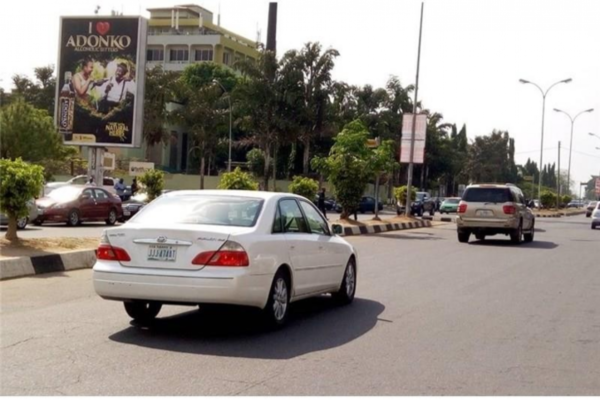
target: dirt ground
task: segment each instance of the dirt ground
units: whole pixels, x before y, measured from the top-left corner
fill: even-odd
[[[87,250],[97,248],[99,240],[98,238],[47,238],[23,239],[13,242],[9,241],[4,238],[0,238],[0,258],[28,257],[40,255],[44,255],[50,253],[61,253],[76,250]]]

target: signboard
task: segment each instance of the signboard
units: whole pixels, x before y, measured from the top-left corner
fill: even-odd
[[[426,137],[427,115],[425,114],[417,114],[416,118],[415,141],[415,145],[413,157],[413,163],[418,164],[424,163]],[[400,163],[410,163],[411,142],[414,114],[404,114],[403,118]]]
[[[145,68],[145,56],[147,21],[140,17],[95,17],[63,17],[60,22],[59,51],[57,74],[56,109],[55,113],[56,123],[64,139],[65,144],[73,145],[124,147],[141,147]]]
[[[380,145],[380,141],[379,136],[378,138],[372,139],[367,139],[367,147],[371,148],[375,148],[379,146]]]
[[[103,155],[103,169],[106,170],[114,170],[116,162],[115,161],[115,154],[106,152]]]
[[[425,141],[420,140],[415,142],[415,150],[413,156],[413,163],[420,164],[424,163],[425,145]],[[410,156],[411,140],[401,140],[400,163],[410,163]]]
[[[595,179],[595,191],[596,195],[600,196],[600,177]]]
[[[534,176],[523,176],[523,180],[528,182],[532,182],[534,178]]]
[[[154,163],[150,162],[130,162],[129,165],[129,176],[140,176],[142,175],[146,172],[150,170],[154,169]]]
[[[417,114],[416,122],[415,139],[418,140],[425,140],[426,136],[427,118],[427,114]],[[414,114],[403,114],[402,133],[402,138],[410,140],[411,139]]]

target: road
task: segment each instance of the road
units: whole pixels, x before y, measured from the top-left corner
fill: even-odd
[[[338,309],[325,297],[295,304],[290,324],[282,331],[269,332],[254,323],[253,314],[241,311],[216,314],[183,307],[164,307],[156,324],[149,328],[132,327],[120,303],[98,299],[91,288],[91,270],[19,279],[0,283],[2,332],[0,377],[1,395],[552,395],[600,395],[600,275],[598,271],[598,247],[600,232],[590,230],[588,218],[573,217],[538,221],[535,243],[513,246],[504,239],[458,244],[453,224],[417,230],[348,238],[358,248],[360,265],[357,296],[354,305]]]

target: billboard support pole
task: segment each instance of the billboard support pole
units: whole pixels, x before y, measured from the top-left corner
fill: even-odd
[[[411,144],[408,171],[406,205],[405,214],[408,218],[411,213],[411,199],[414,162],[415,131],[416,130],[417,110],[417,106],[419,82],[420,61],[421,51],[422,28],[424,3],[422,1],[421,6],[420,25],[419,32],[418,53],[416,74],[415,91],[413,110],[413,117],[411,135]]]
[[[100,147],[88,147],[88,178],[94,178],[94,181],[97,186],[102,186],[103,182],[104,171],[103,164],[103,160],[104,148]]]

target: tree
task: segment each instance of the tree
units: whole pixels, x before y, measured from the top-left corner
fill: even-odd
[[[177,107],[171,114],[172,120],[186,128],[193,139],[193,144],[192,148],[197,147],[200,151],[200,188],[204,190],[204,182],[206,158],[214,155],[217,147],[228,131],[229,121],[229,104],[220,85],[224,87],[228,96],[237,84],[237,76],[229,69],[211,62],[205,62],[198,64],[192,64],[186,67],[177,84],[176,91],[178,100],[182,107]]]
[[[312,167],[329,178],[329,182],[333,184],[338,201],[342,206],[341,219],[346,219],[357,208],[364,193],[367,183],[372,176],[369,164],[371,160],[370,150],[367,146],[368,133],[365,125],[360,121],[356,120],[347,125],[337,136],[328,157],[315,157],[312,162]]]
[[[14,88],[11,96],[17,96],[23,98],[28,103],[36,108],[46,110],[49,115],[54,115],[56,80],[54,76],[54,66],[49,65],[42,67],[38,67],[34,69],[35,82],[24,75],[15,75],[12,77]]]
[[[161,195],[164,188],[164,173],[161,171],[156,169],[152,169],[145,172],[139,179],[140,183],[145,186],[145,190],[148,195],[148,202],[152,201]]]
[[[492,182],[507,183],[516,181],[516,167],[514,164],[514,153],[511,157],[511,144],[508,132],[498,131],[494,130],[490,136],[477,136],[469,149],[469,158],[467,164],[467,171],[472,182]]]
[[[314,200],[317,193],[319,187],[318,182],[312,179],[299,176],[295,176],[292,182],[289,186],[289,191],[293,193],[304,197],[312,201]]]
[[[249,151],[246,156],[248,169],[250,170],[255,177],[260,178],[264,177],[265,169],[265,161],[264,152],[257,148],[256,148]]]
[[[230,190],[250,190],[254,191],[258,190],[258,184],[252,178],[250,174],[243,172],[238,166],[232,173],[224,173],[218,186],[219,189]]]
[[[556,205],[556,199],[557,201],[556,195],[554,192],[548,191],[546,190],[541,193],[540,200],[543,207],[548,208],[555,207]]]
[[[143,134],[144,140],[147,145],[146,153],[148,153],[150,147],[167,142],[170,137],[169,133],[166,131],[165,126],[169,119],[169,114],[167,110],[167,104],[175,99],[174,89],[177,77],[176,72],[164,71],[159,65],[157,67],[147,70],[146,74],[144,90],[144,115]]]
[[[375,187],[377,200],[379,200],[379,187],[381,180],[382,174],[386,174],[391,173],[398,164],[395,160],[394,140],[386,140],[378,146],[370,151],[369,162],[369,169],[375,178]],[[379,219],[379,208],[376,203],[375,212],[375,219]]]
[[[408,187],[406,185],[396,188],[394,192],[395,196],[395,197],[400,204],[405,205],[406,205]],[[411,187],[411,201],[417,200],[416,199],[416,189],[413,187]]]
[[[62,138],[55,128],[53,119],[48,115],[47,111],[38,109],[27,103],[22,98],[18,98],[9,105],[0,110],[0,141],[2,145],[0,149],[0,157],[10,159],[15,159],[20,157],[25,161],[50,167],[73,157],[76,152],[73,148],[67,148],[62,145]],[[56,171],[50,168],[47,172]]]
[[[0,159],[0,209],[4,214],[8,216],[9,222],[8,228],[5,237],[9,240],[17,240],[17,219],[28,215],[27,201],[39,195],[43,188],[43,168],[39,166],[26,163],[20,157],[15,160]]]

